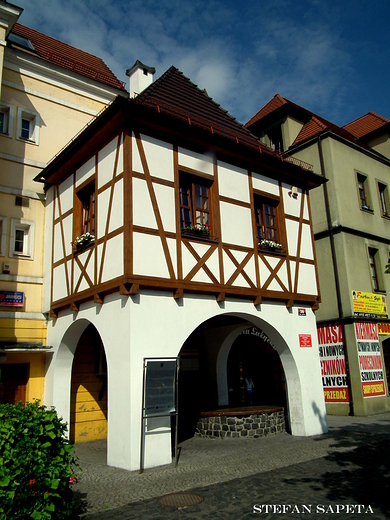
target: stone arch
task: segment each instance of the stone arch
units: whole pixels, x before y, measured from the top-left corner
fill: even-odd
[[[288,394],[288,417],[291,433],[297,435],[301,435],[301,426],[303,421],[303,417],[299,410],[301,410],[303,405],[302,400],[302,391],[300,379],[296,362],[286,341],[280,333],[268,322],[252,315],[239,313],[235,314],[230,315],[243,318],[252,325],[263,331],[273,344],[274,348],[277,352],[283,367],[286,379]],[[235,340],[242,331],[248,328],[248,324],[234,331],[226,337],[220,349],[217,362],[217,377],[219,404],[222,406],[228,404],[227,371],[227,363],[230,350]]]
[[[81,318],[74,321],[66,330],[60,342],[54,362],[52,401],[55,405],[58,413],[70,426],[71,422],[71,399],[72,369],[77,347],[83,334],[90,325],[95,329],[101,340],[104,348],[104,343],[101,335],[95,324],[85,318]],[[69,428],[67,433],[68,437],[70,433]]]

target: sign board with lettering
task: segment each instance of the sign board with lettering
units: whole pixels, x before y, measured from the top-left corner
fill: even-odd
[[[312,339],[311,334],[299,334],[299,343],[300,347],[312,347]]]
[[[361,291],[352,291],[352,297],[354,316],[356,317],[365,318],[384,319],[388,318],[388,312],[386,300],[385,296],[380,294],[363,292]]]
[[[322,326],[317,328],[322,378],[325,401],[327,403],[349,403],[350,399],[348,384],[348,380],[343,339],[342,332],[342,328],[340,324],[332,324],[334,325]]]
[[[363,393],[363,397],[373,397],[385,395],[384,372],[382,362],[377,324],[368,322],[361,323],[355,322],[355,331],[359,360],[361,378]]]
[[[0,306],[2,306],[23,307],[24,303],[24,293],[22,292],[6,291],[0,291]]]
[[[379,335],[390,335],[390,323],[378,323],[378,331]]]

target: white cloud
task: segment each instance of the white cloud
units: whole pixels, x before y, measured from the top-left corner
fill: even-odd
[[[270,4],[245,0],[240,3],[233,0],[89,0],[14,0],[25,9],[20,22],[58,38],[102,58],[121,80],[126,80],[125,71],[138,59],[157,69],[157,77],[171,65],[175,65],[188,77],[239,120],[245,122],[277,92],[329,119],[337,118],[339,111],[356,82],[357,72],[351,65],[352,46],[343,36],[339,20],[342,13],[342,6],[330,6],[316,0],[275,0]]]

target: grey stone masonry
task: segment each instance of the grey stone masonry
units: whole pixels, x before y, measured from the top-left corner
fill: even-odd
[[[285,430],[285,423],[284,410],[267,414],[267,413],[236,417],[237,416],[201,416],[198,420],[195,432],[195,436],[201,437],[224,438],[246,438],[250,437],[257,438],[284,432]]]

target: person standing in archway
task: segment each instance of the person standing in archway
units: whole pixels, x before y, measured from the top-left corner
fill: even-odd
[[[255,386],[253,381],[251,377],[249,376],[245,378],[245,384],[248,402],[249,402],[249,406],[253,404],[253,391]]]

